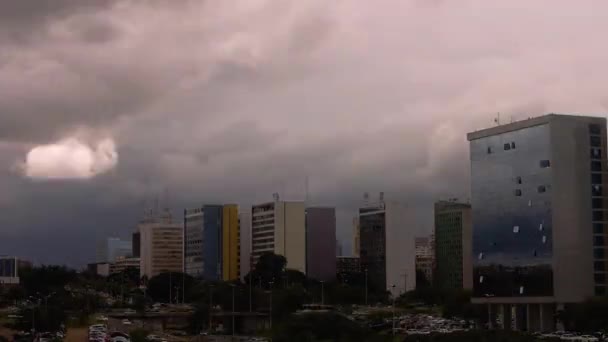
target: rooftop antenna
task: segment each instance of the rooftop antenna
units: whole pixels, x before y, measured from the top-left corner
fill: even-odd
[[[305,200],[308,205],[309,199],[309,179],[308,175],[306,175],[305,180]]]
[[[498,127],[500,124],[500,111],[499,113],[498,111],[497,116],[494,120],[494,121]]]
[[[279,193],[274,192],[272,196],[273,196],[274,201],[279,201]]]
[[[365,204],[366,202],[366,205],[369,201],[369,194],[368,192],[364,192],[363,196]]]
[[[379,202],[382,203],[384,202],[384,192],[380,192],[379,195]]]

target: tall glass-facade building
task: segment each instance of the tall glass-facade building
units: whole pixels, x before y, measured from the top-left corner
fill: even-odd
[[[605,293],[604,235],[606,231],[604,220],[605,206],[602,176],[606,169],[606,122],[604,118],[549,114],[544,116],[478,131],[469,134],[471,162],[471,183],[473,227],[473,280],[474,302],[498,304],[495,312],[502,312],[502,322],[509,322],[514,315],[516,326],[532,330],[544,330],[552,328],[553,313],[563,304],[581,301],[593,295]]]

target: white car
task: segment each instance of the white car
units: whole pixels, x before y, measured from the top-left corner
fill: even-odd
[[[131,325],[132,323],[127,319],[123,319],[122,322],[123,325]]]

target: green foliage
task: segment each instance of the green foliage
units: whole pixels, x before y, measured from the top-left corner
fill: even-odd
[[[271,283],[277,284],[283,280],[283,275],[287,262],[286,258],[283,256],[274,254],[269,252],[261,255],[253,270],[249,274],[245,276],[245,281],[247,284],[252,281],[263,286],[268,289]]]
[[[570,304],[566,306],[564,311],[558,312],[558,317],[565,325],[568,329],[572,330],[588,332],[592,332],[604,330],[608,327],[608,297],[596,297],[579,304]]]
[[[521,332],[500,330],[473,330],[475,331],[460,332],[456,332],[449,334],[412,335],[405,338],[404,342],[532,342],[536,341],[535,337]]]
[[[171,302],[181,302],[182,300],[183,291],[185,290],[185,298],[186,302],[191,301],[191,294],[195,284],[194,278],[186,274],[178,272],[164,272],[150,279],[147,284],[147,294],[156,302],[169,302],[169,295],[171,292]]]
[[[143,329],[136,329],[131,331],[129,335],[130,337],[131,342],[147,342],[147,336],[149,335],[148,331],[147,331]]]
[[[64,286],[76,280],[78,274],[73,270],[68,269],[64,266],[40,266],[42,267],[28,268],[24,269],[20,274],[21,285],[25,292],[26,296],[46,295],[53,292],[59,292],[64,290]]]
[[[292,315],[277,327],[273,337],[273,341],[281,342],[284,341],[294,342],[323,341],[369,341],[373,339],[373,332],[338,314],[330,313],[312,313],[310,314]]]

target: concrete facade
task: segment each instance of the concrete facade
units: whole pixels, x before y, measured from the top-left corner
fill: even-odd
[[[128,257],[132,256],[132,243],[133,242],[119,239],[121,238],[111,237],[99,241],[97,248],[97,262],[100,263],[104,262],[111,263],[118,257]]]
[[[306,208],[306,263],[307,269],[306,273],[309,278],[326,281],[331,281],[336,279],[336,265],[335,261],[336,253],[336,217],[335,208],[313,207]]]
[[[283,255],[287,260],[287,268],[293,269],[305,273],[306,271],[306,243],[305,220],[305,207],[304,202],[277,201],[256,205],[252,207],[252,264],[255,264],[262,253],[271,252],[278,255]]]
[[[140,274],[141,278],[145,276],[149,279],[163,272],[183,272],[183,228],[181,223],[173,222],[170,212],[166,211],[160,218],[147,218],[141,221],[138,226],[141,238]]]
[[[416,286],[415,245],[414,229],[409,224],[412,215],[414,210],[395,202],[381,202],[377,204],[370,204],[359,210],[360,234],[360,255],[361,267],[368,270],[369,279],[372,286],[379,290],[386,290],[391,292],[393,296],[397,296],[407,291],[414,290]]]
[[[471,289],[473,280],[472,269],[472,216],[471,205],[467,203],[460,203],[453,200],[451,201],[442,201],[436,202],[434,207],[435,265],[435,285],[446,289]]]

